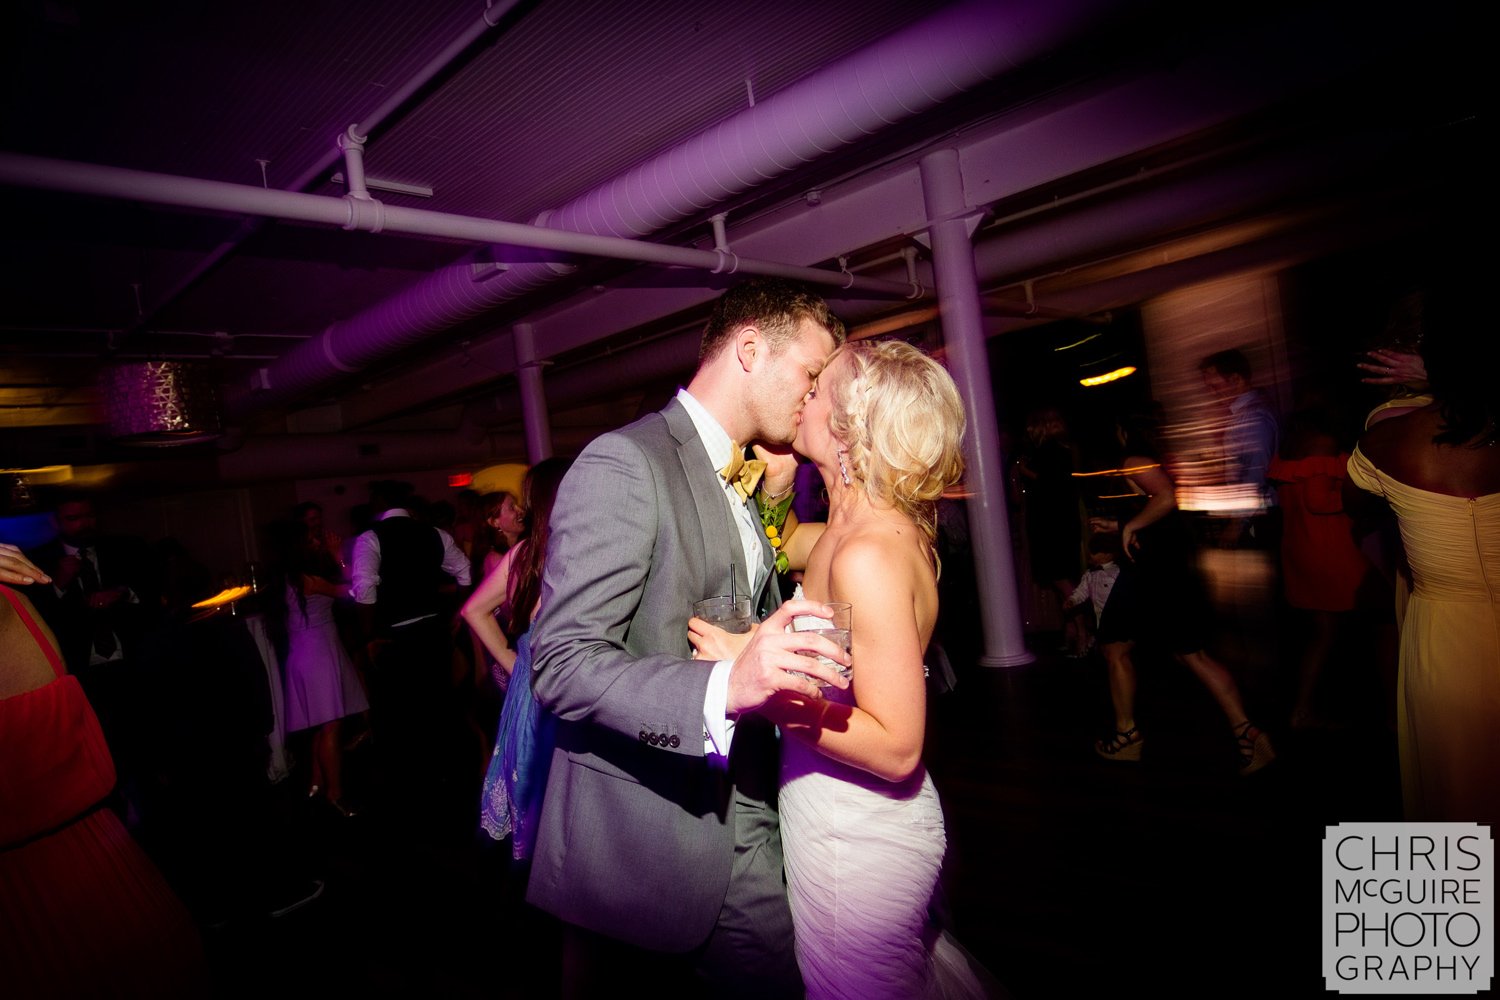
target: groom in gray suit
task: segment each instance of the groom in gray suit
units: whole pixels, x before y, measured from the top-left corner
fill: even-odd
[[[576,461],[560,489],[553,514],[539,618],[534,629],[533,687],[539,702],[561,719],[535,849],[527,900],[571,923],[567,961],[592,968],[565,968],[565,987],[582,996],[602,989],[601,972],[618,986],[630,967],[694,972],[714,985],[716,996],[801,996],[784,885],[776,796],[779,754],[774,726],[752,713],[780,689],[817,696],[817,687],[786,669],[816,673],[843,686],[834,672],[795,652],[809,645],[778,630],[760,628],[736,659],[716,662],[693,659],[686,632],[694,601],[731,592],[753,595],[760,616],[781,603],[771,578],[772,555],[755,509],[719,471],[752,440],[780,449],[794,438],[803,403],[844,329],[820,298],[799,286],[775,279],[754,279],[723,294],[705,328],[695,377],[663,410],[593,441]]]

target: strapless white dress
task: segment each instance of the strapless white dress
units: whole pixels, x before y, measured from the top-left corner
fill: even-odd
[[[904,782],[892,783],[827,758],[798,739],[783,738],[779,804],[784,855],[797,958],[809,999],[846,998],[861,1000],[993,997],[1002,991],[936,923],[929,913],[946,849],[944,818],[935,788],[924,766]],[[853,703],[852,692],[829,688],[824,692],[832,699]]]

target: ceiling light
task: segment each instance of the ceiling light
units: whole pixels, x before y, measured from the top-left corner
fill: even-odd
[[[101,387],[106,403],[108,431],[119,443],[151,447],[169,447],[214,440],[220,435],[216,395],[206,367],[178,361],[122,362],[106,369],[101,377]]]
[[[1080,379],[1080,385],[1090,387],[1108,383],[1129,376],[1137,371],[1136,366],[1125,366],[1097,376]]]

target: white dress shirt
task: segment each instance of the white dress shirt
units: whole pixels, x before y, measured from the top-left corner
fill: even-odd
[[[359,535],[354,544],[351,575],[351,596],[358,604],[375,605],[380,576],[381,551],[378,535],[371,529]],[[442,570],[462,586],[468,586],[471,581],[470,563],[449,534],[441,529],[434,528],[441,540],[443,548]],[[411,517],[409,511],[402,508],[391,508],[375,518],[378,522],[394,517]],[[427,615],[394,623],[393,627],[405,625],[434,615]]]
[[[727,687],[732,660],[719,660],[712,668],[704,706],[705,755],[727,759],[732,742],[735,720],[727,716]],[[734,521],[738,526],[746,564],[751,578],[751,594],[757,593],[767,571],[762,566],[761,540],[763,529],[757,518],[729,483],[720,476],[719,481]],[[730,459],[734,442],[713,416],[685,388],[678,391],[677,398],[690,416],[712,467],[720,470]]]

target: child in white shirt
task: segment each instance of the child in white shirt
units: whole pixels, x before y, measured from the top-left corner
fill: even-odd
[[[1120,570],[1117,560],[1119,549],[1119,534],[1111,532],[1093,534],[1088,544],[1090,568],[1084,572],[1078,585],[1065,603],[1065,609],[1071,609],[1090,602],[1094,613],[1094,621],[1097,625]],[[1092,648],[1092,635],[1087,646]]]

